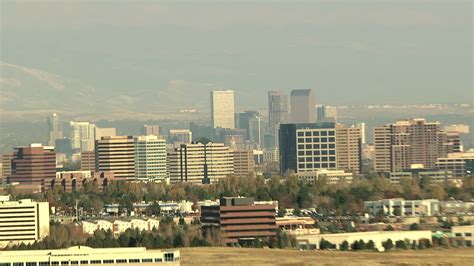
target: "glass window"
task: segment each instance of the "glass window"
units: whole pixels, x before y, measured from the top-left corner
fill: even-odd
[[[306,166],[303,164],[299,164],[298,167],[300,168],[304,168]]]
[[[327,147],[327,144],[321,144],[321,149],[327,149],[328,145]]]
[[[320,151],[314,151],[314,155],[320,155]]]
[[[302,138],[298,138],[298,143],[304,143],[304,139]]]
[[[106,264],[113,264],[114,262],[114,260],[103,260],[103,263]]]
[[[129,259],[129,263],[139,263],[140,261],[140,259]]]
[[[165,260],[166,261],[174,261],[174,254],[172,253],[166,253],[164,254]]]
[[[15,262],[14,261],[13,266],[24,266],[24,263],[22,262]]]
[[[337,159],[335,157],[331,157],[330,156],[329,161],[335,161]]]
[[[306,138],[305,141],[308,142],[312,142],[312,138]]]
[[[336,166],[336,164],[334,163],[330,163],[329,166],[331,168],[335,168]]]
[[[335,142],[335,138],[334,137],[330,137],[328,138],[329,142]]]
[[[335,155],[335,150],[329,150],[329,154],[331,155]]]
[[[472,236],[472,233],[465,233],[465,236],[470,237]]]
[[[306,144],[306,149],[311,149],[312,147],[312,145],[310,144]]]
[[[323,137],[322,139],[321,137],[321,142],[326,142],[329,140],[325,137]]]
[[[326,150],[322,150],[321,153],[323,155],[327,155],[328,153],[328,151]]]
[[[306,155],[308,156],[313,154],[312,153],[311,151],[306,151]]]
[[[322,157],[322,161],[325,162],[329,161],[328,160],[328,158],[326,157]]]
[[[71,261],[71,265],[78,265],[79,263],[79,261]]]
[[[330,143],[332,144],[329,144],[329,148],[335,149],[333,148],[335,148],[335,144],[334,143]]]
[[[298,136],[304,136],[304,132],[298,132]]]
[[[320,149],[320,145],[318,144],[314,144],[313,147],[315,149]]]
[[[304,162],[304,160],[305,162],[304,157],[299,157],[298,160],[298,162]]]
[[[101,264],[101,260],[92,260],[91,259],[90,264]]]
[[[69,261],[62,261],[61,264],[63,266],[69,265]]]
[[[127,260],[125,259],[118,259],[117,258],[116,263],[127,263]]]
[[[321,131],[321,136],[327,136],[328,132],[326,131]]]
[[[316,162],[320,162],[320,157],[315,157],[314,160]]]
[[[0,266],[9,266],[12,264],[8,263],[0,263]]]
[[[82,260],[80,261],[81,265],[86,265],[90,263],[86,260]]]
[[[322,163],[322,168],[328,168],[328,163]]]
[[[303,154],[304,156],[304,151],[298,151],[298,155],[302,156]]]
[[[304,144],[299,144],[298,147],[298,149],[304,149]]]
[[[59,265],[59,261],[54,261],[50,263],[52,264],[50,265]]]
[[[162,262],[162,259],[160,258],[155,258],[155,260],[153,261],[158,262]]]
[[[306,157],[306,162],[312,162],[313,160],[313,158],[311,157]]]
[[[318,164],[314,164],[314,168],[321,168],[321,164],[317,163]]]
[[[149,258],[150,259],[142,259],[143,264],[144,263],[148,263],[153,262],[153,259]]]
[[[306,168],[312,168],[312,164],[311,163],[307,163],[306,166]]]
[[[329,131],[328,134],[329,132],[329,136],[334,136],[335,135],[335,131]]]
[[[307,131],[309,132],[305,132],[305,136],[311,136],[311,132]]]
[[[37,266],[37,263],[35,262],[28,262],[27,261],[26,266]]]

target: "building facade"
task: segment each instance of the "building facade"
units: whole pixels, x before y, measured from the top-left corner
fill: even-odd
[[[150,135],[160,136],[160,126],[158,125],[144,125],[142,129],[142,134],[146,136],[149,135]]]
[[[95,171],[96,167],[96,163],[95,152],[93,151],[82,151],[80,155],[81,157],[80,166],[82,171]]]
[[[338,182],[342,182],[351,183],[353,179],[353,173],[348,173],[343,170],[333,170],[321,169],[316,171],[310,172],[299,172],[297,175],[298,179],[306,182],[313,183],[322,178],[324,178],[328,184],[337,184]]]
[[[287,123],[289,118],[288,105],[288,98],[287,94],[281,91],[269,91],[268,94],[268,132],[273,134],[273,135],[277,134],[279,124]]]
[[[215,128],[219,127],[224,128],[234,128],[235,123],[234,120],[234,112],[235,114],[234,105],[234,90],[215,90],[210,92],[211,104],[211,125]]]
[[[352,172],[356,174],[360,173],[362,169],[362,150],[361,129],[354,126],[348,127],[342,124],[336,124],[336,143],[337,165],[338,169],[347,171]]]
[[[160,181],[164,180],[167,176],[166,167],[166,142],[165,140],[153,135],[146,136],[139,136],[135,138],[135,178],[140,181]]]
[[[255,162],[253,152],[252,150],[232,150],[231,153],[232,153],[233,161],[234,175],[236,176],[245,177],[251,175],[252,177],[255,171]]]
[[[310,89],[295,89],[291,91],[291,116],[290,123],[316,123],[316,118],[315,99],[313,91]]]
[[[235,127],[246,130],[246,140],[257,147],[259,147],[262,141],[262,136],[261,119],[259,113],[256,111],[243,111],[245,112],[235,113]]]
[[[49,116],[47,120],[49,137],[48,145],[50,146],[54,146],[57,139],[61,139],[62,137],[62,130],[58,114],[54,113]]]
[[[8,180],[9,183],[13,183],[18,182],[19,184],[43,186],[46,183],[48,183],[55,178],[56,170],[56,153],[53,151],[54,147],[43,146],[40,144],[32,144],[29,146],[15,148],[11,166],[11,174]]]
[[[171,145],[172,143],[174,147],[178,147],[182,144],[184,144],[191,143],[193,139],[193,135],[191,131],[187,129],[171,129],[170,131],[169,129],[168,141]]]
[[[96,125],[89,122],[80,122],[70,121],[71,142],[71,146],[73,150],[86,151],[94,151],[95,131]]]
[[[116,136],[116,128],[100,128],[96,127],[95,130],[95,140],[99,140],[103,137]]]
[[[399,212],[400,216],[431,216],[436,215],[440,213],[440,204],[439,200],[435,199],[415,200],[405,200],[401,198],[397,198],[393,199],[386,199],[375,201],[365,201],[364,204],[369,213],[375,216],[381,213],[392,216]]]
[[[101,140],[97,140],[95,144],[96,170],[106,172],[113,172],[116,180],[135,180],[135,155],[134,138],[131,136],[117,136],[115,137],[102,137]]]

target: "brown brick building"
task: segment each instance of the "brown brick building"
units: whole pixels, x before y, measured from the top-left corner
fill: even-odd
[[[114,176],[113,172],[107,172],[85,171],[68,171],[66,172],[56,172],[56,178],[51,181],[52,182],[47,185],[52,188],[59,187],[63,190],[69,192],[76,191],[82,189],[86,184],[91,183],[101,191],[103,191],[109,186],[110,182],[114,180]]]
[[[257,238],[264,239],[268,239],[272,237],[276,237],[276,233],[277,227],[275,219],[276,211],[276,206],[272,204],[255,204],[253,198],[222,198],[219,205],[201,206],[201,221],[204,227],[210,227],[214,226],[220,228],[220,236],[222,244],[228,244],[237,243],[240,241],[252,240]]]

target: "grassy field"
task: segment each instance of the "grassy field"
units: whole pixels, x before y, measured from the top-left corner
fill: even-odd
[[[412,250],[383,253],[371,252],[352,252],[330,251],[309,251],[266,249],[230,248],[187,248],[181,249],[181,265],[245,265],[249,266],[258,265],[346,265],[421,265],[474,265],[474,249],[434,249],[414,251]]]

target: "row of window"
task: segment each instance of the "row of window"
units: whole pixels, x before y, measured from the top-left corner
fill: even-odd
[[[298,151],[298,156],[304,156],[323,155],[335,155],[335,150],[323,150],[319,151],[319,150],[314,151],[308,150],[310,151],[306,150],[308,151]]]
[[[300,137],[303,136],[333,136],[335,135],[335,131],[331,130],[332,131],[311,131],[301,132],[301,131],[296,134]]]
[[[298,157],[298,162],[322,162],[327,162],[329,161],[334,162],[336,161],[336,157],[300,157],[299,159]]]
[[[335,149],[335,144],[333,143],[331,144],[299,144],[298,147],[299,150],[307,148],[305,149]]]
[[[464,233],[464,236],[467,237],[471,237],[472,235],[472,233]],[[458,237],[462,237],[462,233],[455,233],[455,236]]]
[[[309,168],[314,168],[318,169],[323,168],[336,168],[336,163],[316,163],[314,164],[308,163],[304,164],[298,164],[298,168],[300,169]]]
[[[6,262],[0,262],[0,266],[50,266],[79,265],[102,264],[116,264],[139,263],[152,263],[163,262],[162,258],[146,258],[142,259],[121,259],[95,260],[65,261],[40,262],[16,262],[12,263]],[[164,262],[176,261],[180,258],[175,258],[173,253],[164,253]]]
[[[309,142],[314,143],[314,142],[318,143],[335,142],[335,137],[324,137],[318,138],[320,137],[316,137],[314,138],[298,138],[298,143],[302,143],[306,142],[307,143]]]

